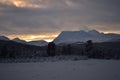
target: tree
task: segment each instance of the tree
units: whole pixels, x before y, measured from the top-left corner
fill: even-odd
[[[71,45],[69,44],[64,46],[63,45],[62,54],[65,55],[71,55]]]
[[[93,44],[92,40],[88,40],[85,46],[85,51],[87,52],[87,56],[90,57],[94,56],[93,55],[91,52],[93,48]]]
[[[13,45],[9,51],[9,58],[11,58],[15,59],[16,57],[16,53],[15,55],[16,51],[15,53],[15,47]]]
[[[92,50],[93,48],[93,44],[92,40],[88,40],[86,44],[86,52],[88,52]]]
[[[5,44],[2,48],[1,53],[1,57],[3,58],[7,58],[8,52],[7,46]]]
[[[55,56],[56,48],[56,46],[54,42],[51,42],[48,44],[47,51],[48,56]]]

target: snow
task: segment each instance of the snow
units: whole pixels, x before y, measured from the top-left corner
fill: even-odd
[[[64,61],[48,62],[46,61],[47,62],[26,63],[0,63],[0,80],[120,80],[120,60],[100,60],[91,59],[87,60],[71,61]]]
[[[7,58],[9,59],[0,59],[0,63],[20,63],[33,62],[50,62],[63,61],[73,61],[82,60],[86,60],[89,58],[87,56],[83,56],[71,55],[67,56],[61,55],[62,56],[58,55],[60,56],[48,57],[39,57],[27,58],[23,58],[11,59]]]

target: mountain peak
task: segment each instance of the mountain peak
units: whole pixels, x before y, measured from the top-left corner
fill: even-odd
[[[12,39],[15,40],[20,40],[22,39],[16,38]]]
[[[100,32],[96,30],[89,30],[88,33],[100,34]]]
[[[26,43],[26,41],[24,40],[19,39],[21,38],[15,38],[11,41],[14,41],[20,43]]]
[[[0,40],[4,40],[8,41],[9,39],[9,38],[4,36],[0,36]]]
[[[94,36],[102,36],[103,34],[96,30],[89,30],[87,33]]]

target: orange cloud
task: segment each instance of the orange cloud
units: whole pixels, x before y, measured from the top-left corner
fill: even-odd
[[[46,8],[46,5],[42,4],[40,4],[41,0],[38,0],[38,3],[37,4],[32,1],[28,0],[1,0],[0,3],[8,4],[9,5],[13,5],[17,7],[21,7],[22,9],[22,7],[31,8]]]

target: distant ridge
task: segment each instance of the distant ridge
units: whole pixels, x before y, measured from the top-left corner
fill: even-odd
[[[15,39],[11,40],[19,43],[28,43],[24,40],[22,40],[18,38],[13,38]]]
[[[28,44],[38,46],[45,46],[49,43],[43,40],[39,40],[37,41],[32,41],[28,42]]]
[[[7,37],[5,36],[0,36],[0,40],[9,41],[11,41],[24,44],[37,46],[45,46],[49,43],[43,40],[34,41],[26,42],[26,41],[19,38],[15,38],[11,40]]]

